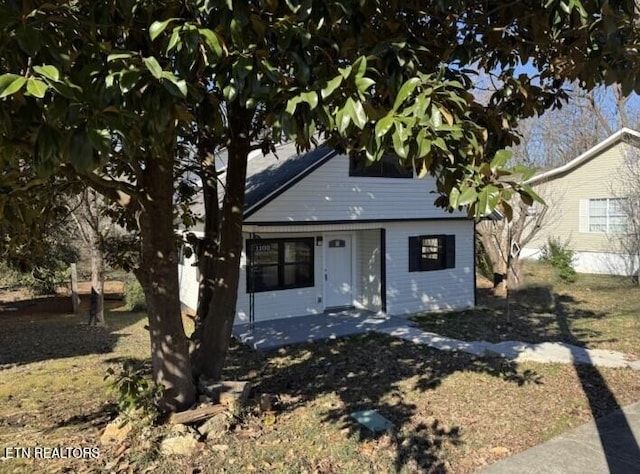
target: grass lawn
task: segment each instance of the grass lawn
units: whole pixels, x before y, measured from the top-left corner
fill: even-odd
[[[254,402],[235,420],[233,428],[196,456],[185,458],[162,458],[157,452],[157,439],[165,428],[139,442],[135,437],[120,445],[101,446],[98,460],[0,460],[0,472],[190,472],[447,472],[466,473],[522,450],[640,398],[640,376],[630,369],[593,369],[568,365],[516,364],[497,359],[474,358],[467,355],[441,352],[384,336],[367,336],[291,347],[263,355],[233,344],[225,378],[252,380],[256,399],[263,392],[276,396],[275,413],[261,415]],[[115,416],[113,399],[103,378],[107,367],[118,369],[125,358],[149,358],[148,336],[143,315],[112,308],[107,315],[107,328],[87,328],[84,317],[42,315],[9,315],[0,312],[0,457],[7,446],[99,446],[99,437],[107,422]],[[347,416],[354,410],[375,408],[397,426],[393,433],[374,436],[358,428]],[[606,326],[581,326],[590,335],[584,344],[625,344],[621,336],[605,332]],[[570,295],[584,308],[591,307],[583,294],[609,293],[594,285],[588,290],[580,285],[554,288],[554,293]],[[624,312],[602,305],[580,311],[602,313],[595,322]],[[626,299],[620,299],[614,308],[622,308]],[[586,317],[576,321],[586,324]]]
[[[415,318],[420,328],[451,337],[467,340],[485,340],[491,342],[516,340],[535,343],[549,341],[561,341],[585,347],[615,350],[625,353],[634,358],[640,358],[640,288],[625,277],[579,274],[576,283],[564,283],[556,275],[552,267],[534,262],[524,262],[523,273],[525,282],[521,288],[510,292],[508,312],[506,300],[492,297],[486,284],[478,290],[477,308],[466,311],[422,315]]]

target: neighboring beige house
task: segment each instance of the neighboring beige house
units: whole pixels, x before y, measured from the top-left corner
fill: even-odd
[[[539,258],[540,252],[551,236],[565,243],[575,252],[574,266],[578,272],[627,275],[636,273],[638,269],[638,257],[625,254],[621,243],[626,231],[626,219],[621,204],[624,193],[620,183],[626,160],[640,158],[640,132],[624,128],[565,165],[534,176],[529,182],[543,198],[549,207],[549,212],[539,232],[522,251],[522,258]]]

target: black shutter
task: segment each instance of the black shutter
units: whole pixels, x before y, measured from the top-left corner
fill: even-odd
[[[420,237],[409,237],[408,243],[409,245],[409,272],[420,271]]]
[[[445,235],[446,242],[445,247],[445,268],[455,268],[455,235]]]

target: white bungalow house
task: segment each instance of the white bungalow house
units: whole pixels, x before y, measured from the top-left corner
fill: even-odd
[[[628,253],[625,237],[629,231],[626,220],[625,207],[627,192],[624,188],[629,165],[638,166],[640,154],[640,132],[623,128],[566,164],[534,176],[529,182],[537,193],[541,195],[549,207],[548,216],[542,224],[540,230],[521,252],[523,258],[540,258],[541,250],[550,238],[554,238],[568,245],[574,252],[574,266],[578,272],[587,273],[634,275],[638,270],[638,256]]]
[[[277,156],[257,154],[249,159],[243,232],[244,244],[235,324],[322,313],[345,308],[363,309],[391,315],[472,307],[475,302],[474,239],[474,222],[461,213],[447,213],[433,205],[435,185],[434,178],[419,179],[388,159],[366,168],[326,147],[298,155],[291,144],[277,149]],[[180,267],[180,297],[185,310],[192,313],[197,306],[198,278],[194,257],[182,260]]]

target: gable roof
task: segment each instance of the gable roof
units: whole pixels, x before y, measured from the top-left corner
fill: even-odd
[[[623,128],[569,162],[563,165],[539,174],[528,180],[527,183],[531,185],[550,180],[569,172],[587,162],[595,157],[603,151],[612,146],[622,141],[627,143],[635,141],[640,143],[640,132],[627,128]]]
[[[245,210],[244,217],[246,218],[256,212],[289,188],[325,163],[331,158],[337,155],[336,151],[329,147],[324,145],[305,153],[300,154],[296,152],[295,144],[289,143],[277,149],[277,158],[270,154],[265,156],[261,154],[248,162],[247,176],[245,188]]]
[[[310,151],[298,154],[294,143],[287,143],[276,147],[276,153],[264,154],[258,150],[253,152],[248,156],[245,190],[245,206],[244,219],[256,212],[272,200],[336,155],[336,151],[326,145],[322,145]],[[226,175],[227,153],[225,149],[216,156],[217,164],[221,166],[219,194],[219,200],[223,198]],[[192,211],[197,214],[204,215],[204,206],[201,193],[199,194],[192,206]]]

